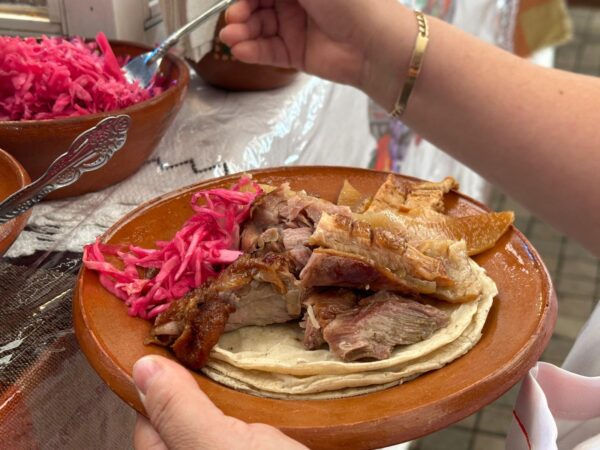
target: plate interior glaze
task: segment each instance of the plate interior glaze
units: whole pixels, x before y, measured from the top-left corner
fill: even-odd
[[[308,401],[276,400],[256,397],[227,388],[198,373],[193,373],[200,387],[225,413],[246,421],[269,423],[312,448],[369,448],[382,447],[414,439],[449,425],[466,417],[498,398],[521,379],[539,358],[551,335],[556,318],[556,299],[549,275],[537,252],[519,231],[512,226],[494,248],[476,257],[476,261],[485,268],[498,287],[499,293],[490,312],[480,341],[470,352],[441,369],[425,374],[403,385],[367,395],[336,400]],[[144,412],[132,382],[132,365],[143,355],[154,354],[174,358],[165,348],[142,345],[150,329],[150,322],[128,316],[124,304],[101,287],[95,273],[83,268],[79,274],[74,297],[74,318],[76,333],[83,351],[96,371],[120,397],[138,411]],[[104,235],[105,242],[153,246],[156,240],[170,239],[192,212],[189,206],[190,196],[199,189],[230,186],[239,178],[239,174],[200,183],[146,203],[123,218]],[[348,180],[362,192],[373,194],[388,174],[369,170],[333,167],[286,167],[252,172],[255,181],[277,185],[288,180],[294,190],[302,189],[334,202],[344,180]],[[486,209],[480,204],[460,194],[453,192],[446,196],[446,207],[449,215],[479,214]]]

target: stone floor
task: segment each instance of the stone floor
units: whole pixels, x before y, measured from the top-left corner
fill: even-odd
[[[600,262],[577,244],[532,215],[517,203],[499,192],[494,192],[491,206],[497,210],[513,210],[516,214],[516,225],[528,238],[540,253],[554,281],[559,303],[559,314],[555,330],[549,345],[542,356],[543,361],[561,365],[586,319],[600,296]],[[450,427],[414,442],[411,446],[411,450],[504,450],[504,438],[512,417],[512,409],[518,390],[517,386],[498,400],[477,413]],[[600,9],[571,8],[575,34],[573,40],[557,49],[555,63],[561,69],[600,76]]]

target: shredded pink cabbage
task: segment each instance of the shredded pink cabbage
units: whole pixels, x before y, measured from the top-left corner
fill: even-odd
[[[243,177],[232,189],[214,189],[196,192],[191,199],[191,206],[195,213],[175,235],[171,241],[156,241],[156,249],[147,249],[131,245],[127,249],[121,246],[104,244],[99,241],[84,247],[83,262],[87,268],[99,272],[99,282],[111,293],[125,302],[130,315],[150,320],[168,308],[172,301],[183,296],[192,289],[199,287],[207,280],[217,275],[222,268],[236,260],[242,254],[239,250],[240,224],[247,219],[253,202],[263,190],[247,177]],[[120,270],[107,260],[107,256],[120,260]],[[148,269],[154,269],[157,273],[150,279],[142,275]],[[199,205],[199,200],[205,201]]]
[[[147,89],[141,88],[138,83],[132,84],[126,81],[120,67],[127,59],[119,60],[114,54],[104,33],[99,33],[96,38],[96,43],[86,43],[80,38],[71,39],[42,37],[41,39],[0,36],[0,120],[34,120],[59,118],[111,111],[124,108],[148,99],[162,91],[162,87],[154,86]]]

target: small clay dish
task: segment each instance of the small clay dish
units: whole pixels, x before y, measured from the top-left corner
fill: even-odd
[[[294,81],[298,74],[297,70],[276,67],[248,64],[212,51],[211,51],[198,62],[192,64],[198,74],[208,83],[216,87],[232,91],[257,91],[277,89],[288,85]]]
[[[5,151],[0,149],[0,201],[2,201],[15,192],[31,182],[28,174],[18,161]],[[23,229],[32,211],[30,210],[21,215],[4,224],[0,224],[0,257],[4,254]]]
[[[232,91],[259,91],[277,89],[288,85],[294,81],[299,72],[294,69],[244,63],[234,58],[230,51],[229,47],[222,43],[218,36],[220,31],[225,25],[224,14],[221,14],[215,30],[211,51],[197,62],[190,61],[190,63],[203,80],[213,86]]]
[[[0,146],[15,157],[25,168],[33,179],[40,177],[57,157],[68,149],[72,141],[81,133],[94,126],[107,116],[125,114],[131,117],[132,123],[126,144],[112,158],[105,166],[95,171],[87,172],[73,185],[55,191],[46,198],[54,199],[78,195],[99,190],[123,180],[138,170],[158,144],[182,105],[189,81],[189,70],[183,59],[169,53],[163,60],[161,67],[161,73],[168,88],[160,94],[152,98],[121,110],[61,119],[20,121],[0,121]],[[111,45],[116,55],[133,57],[150,49],[149,47],[132,43],[113,41]]]
[[[519,381],[537,361],[549,340],[556,320],[557,302],[550,277],[536,250],[516,228],[511,227],[493,248],[474,258],[495,282],[499,290],[482,332],[482,338],[468,353],[440,369],[425,374],[404,384],[371,394],[333,400],[278,400],[253,396],[228,388],[196,372],[192,372],[199,386],[224,413],[249,422],[269,423],[313,449],[356,449],[379,448],[411,440],[435,431],[467,417],[499,397]],[[82,267],[74,292],[74,328],[82,350],[101,377],[124,400],[142,414],[144,410],[132,380],[132,366],[143,355],[155,354],[175,359],[167,349],[143,343],[152,325],[145,320],[129,317],[125,304],[102,287],[96,273]],[[240,176],[233,175],[208,181],[173,192],[143,205],[127,215],[107,231],[101,240],[114,244],[129,244],[152,247],[157,240],[170,239],[192,213],[189,203],[193,193],[201,189],[230,187]],[[345,179],[362,192],[372,195],[386,178],[387,173],[360,169],[332,167],[285,167],[252,172],[253,179],[260,183],[279,184],[288,181],[292,188],[335,201]],[[447,214],[460,216],[478,214],[487,210],[483,205],[459,193],[452,192],[446,196],[445,203]]]

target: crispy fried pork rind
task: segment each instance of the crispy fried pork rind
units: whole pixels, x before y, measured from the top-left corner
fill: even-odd
[[[514,213],[509,211],[485,213],[470,216],[456,217],[435,213],[408,215],[397,214],[389,210],[354,215],[355,219],[369,224],[374,227],[380,227],[396,231],[410,242],[418,242],[424,240],[453,240],[458,241],[463,240],[467,243],[467,255],[474,256],[493,247],[514,221]]]
[[[352,186],[348,180],[345,180],[341,190],[338,196],[337,204],[339,205],[348,206],[353,212],[357,213],[361,213],[365,211],[369,204],[371,200],[368,196],[364,195],[353,186]]]

